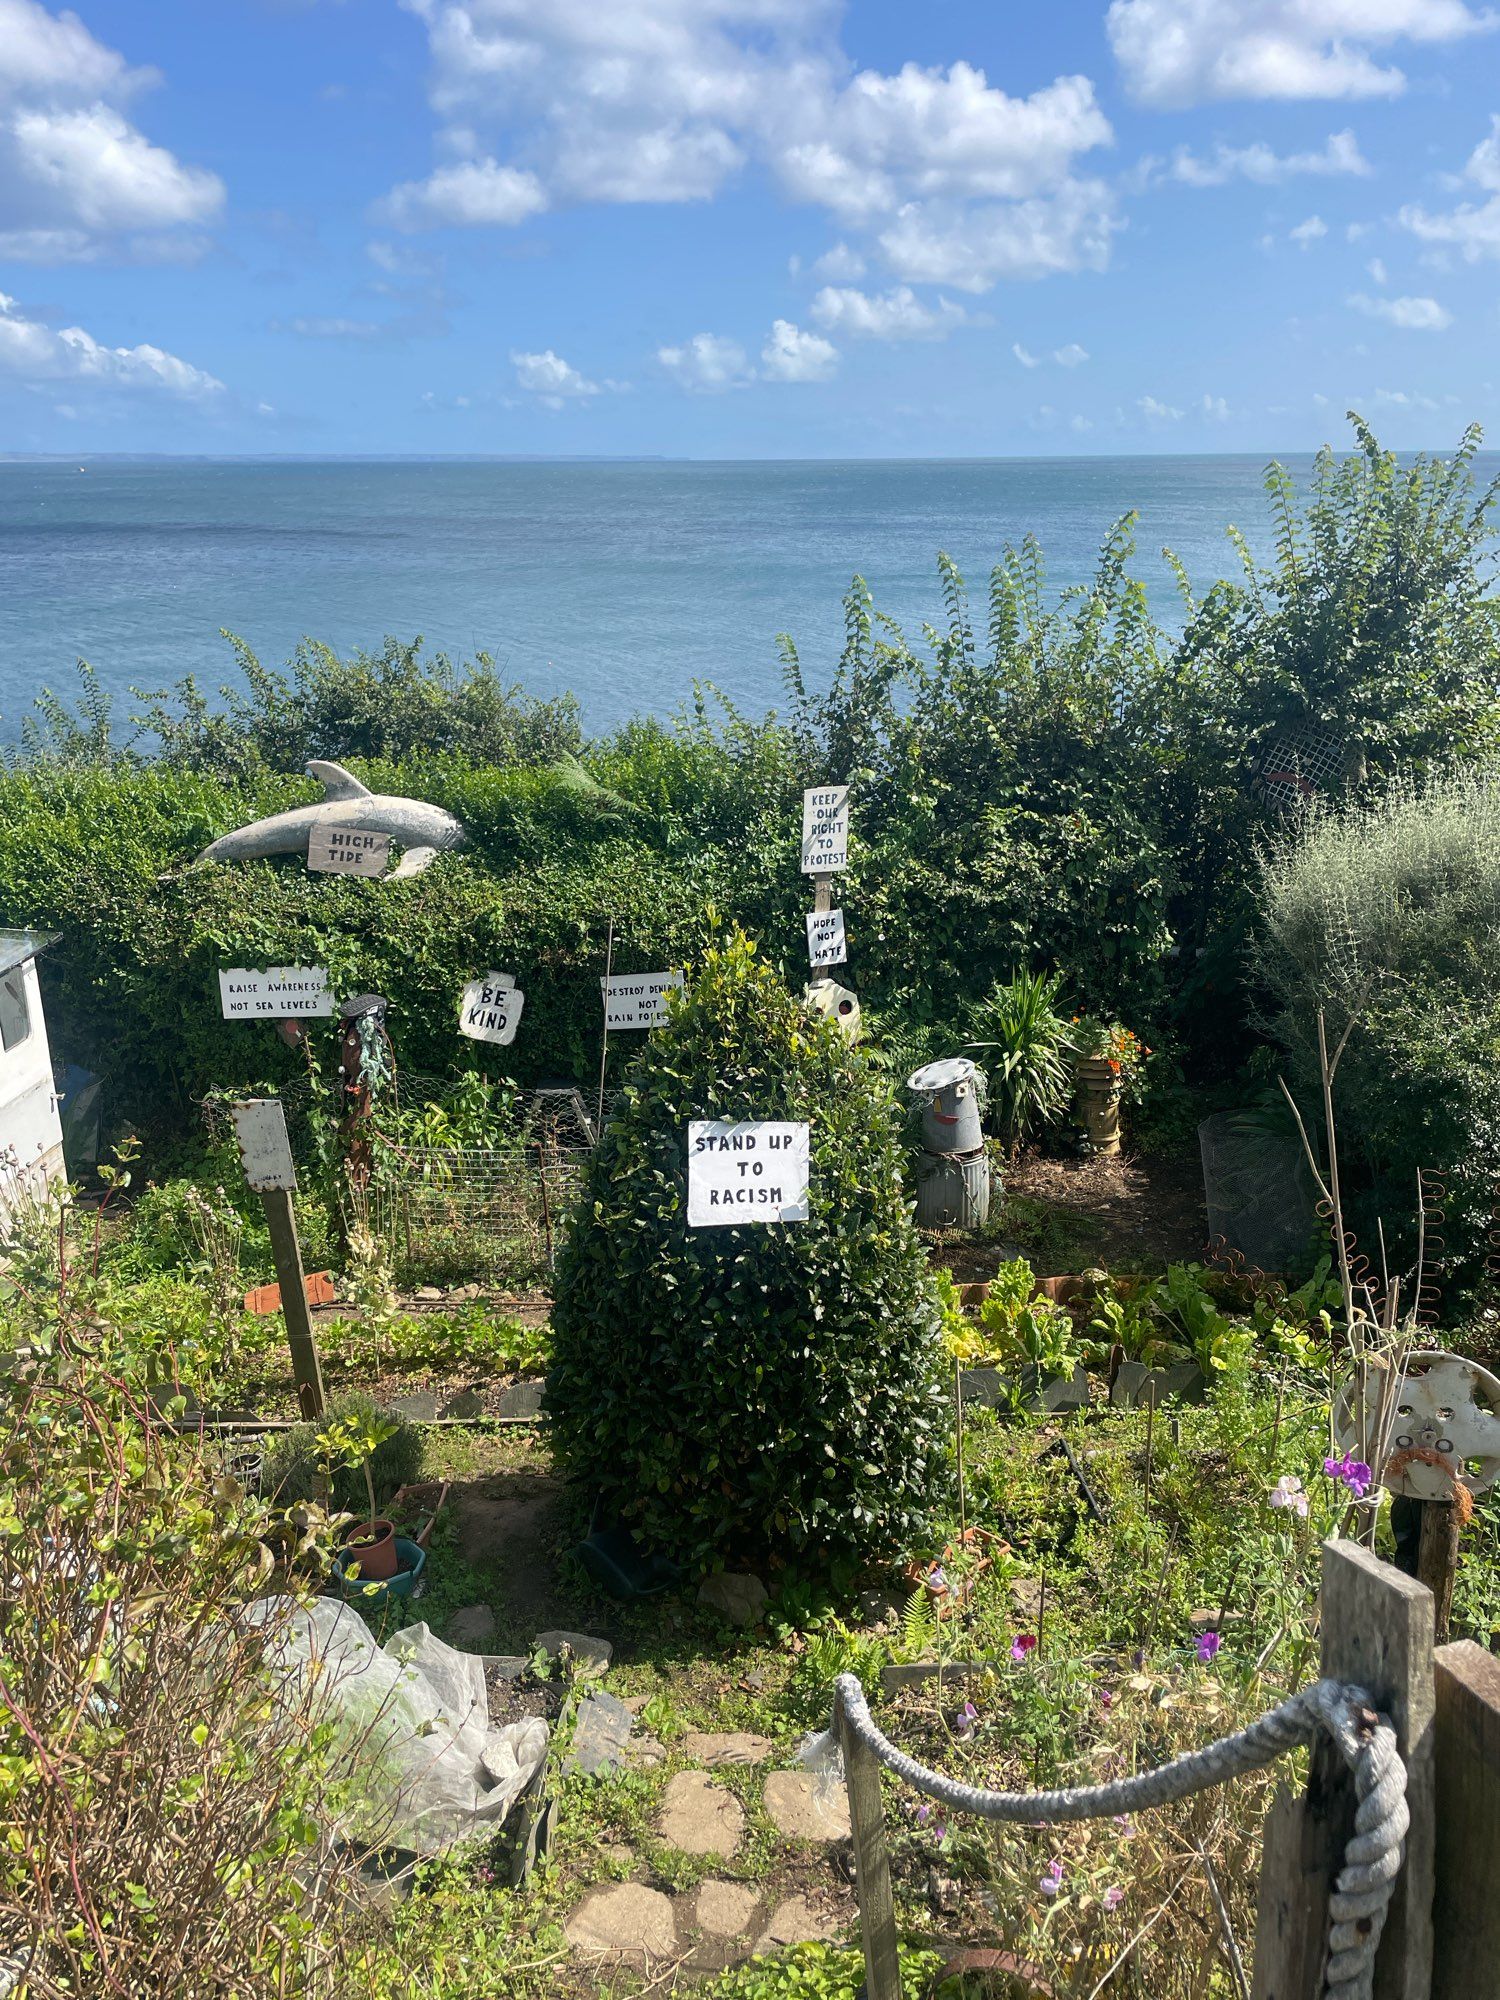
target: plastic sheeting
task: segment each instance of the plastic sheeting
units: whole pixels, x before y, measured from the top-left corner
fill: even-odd
[[[498,1728],[490,1723],[484,1659],[445,1645],[423,1623],[404,1629],[379,1648],[354,1609],[328,1597],[304,1605],[289,1597],[269,1597],[250,1607],[255,1622],[267,1630],[267,1662],[281,1677],[281,1700],[286,1711],[327,1703],[351,1755],[360,1801],[357,1831],[363,1838],[430,1857],[502,1821],[547,1755],[547,1723],[533,1718]]]

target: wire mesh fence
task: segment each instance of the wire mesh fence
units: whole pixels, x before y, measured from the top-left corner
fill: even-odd
[[[585,1147],[558,1147],[543,1141],[500,1147],[381,1147],[370,1189],[371,1222],[389,1246],[398,1277],[404,1282],[441,1283],[472,1278],[521,1283],[551,1272],[561,1234],[578,1192],[588,1155]]]

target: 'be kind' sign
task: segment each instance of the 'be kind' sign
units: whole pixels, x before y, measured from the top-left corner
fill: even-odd
[[[691,1227],[807,1221],[811,1127],[804,1121],[690,1121],[688,1129],[688,1222]]]
[[[460,1004],[459,1023],[460,1032],[472,1039],[508,1046],[515,1040],[525,997],[510,974],[491,972],[465,986]]]

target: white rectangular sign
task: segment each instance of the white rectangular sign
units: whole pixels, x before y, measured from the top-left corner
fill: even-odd
[[[296,1191],[297,1183],[281,1099],[272,1098],[247,1100],[231,1105],[230,1113],[248,1184],[257,1191],[278,1190]]]
[[[662,1024],[668,1019],[665,998],[666,993],[683,988],[684,976],[680,970],[662,973],[629,975],[614,975],[600,981],[604,997],[606,1029],[610,1031],[648,1029]]]
[[[695,1227],[808,1220],[810,1128],[807,1122],[692,1120],[688,1128],[688,1223]]]
[[[838,785],[804,791],[801,870],[805,873],[820,874],[844,870],[848,864],[848,842],[849,830],[848,785]]]
[[[525,997],[510,974],[490,972],[481,979],[474,980],[465,987],[459,1011],[459,1029],[470,1038],[505,1046],[514,1042]]]
[[[806,919],[809,959],[813,968],[847,962],[847,953],[843,910],[835,909],[830,911],[808,913]]]
[[[388,835],[351,827],[318,825],[310,833],[307,859],[309,871],[351,874],[368,877],[377,877],[385,873],[390,860],[391,839]]]
[[[219,971],[222,1016],[226,1019],[258,1019],[275,1020],[331,1017],[335,1009],[326,967],[275,967],[262,970],[238,968]]]

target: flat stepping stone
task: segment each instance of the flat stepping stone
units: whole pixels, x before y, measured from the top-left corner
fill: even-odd
[[[615,1697],[601,1690],[589,1692],[579,1706],[573,1742],[563,1769],[593,1775],[621,1768],[632,1734],[634,1719],[629,1710]]]
[[[639,1962],[670,1957],[679,1949],[672,1905],[668,1896],[637,1883],[623,1883],[593,1890],[565,1923],[565,1935],[572,1949],[582,1955],[597,1958],[629,1959]]]
[[[538,1635],[533,1643],[535,1648],[545,1652],[554,1660],[560,1657],[565,1645],[571,1653],[576,1671],[580,1677],[591,1677],[603,1673],[609,1666],[612,1656],[612,1643],[606,1640],[581,1633],[558,1629],[550,1629]]]
[[[699,1929],[716,1937],[729,1938],[741,1935],[746,1931],[759,1901],[758,1893],[754,1889],[738,1884],[710,1878],[701,1884],[697,1892],[693,1919]]]
[[[815,1910],[804,1896],[793,1896],[779,1904],[754,1946],[755,1955],[807,1942],[826,1941],[837,1937],[842,1927],[836,1920]]]
[[[677,1772],[667,1786],[659,1830],[663,1841],[685,1853],[729,1858],[737,1851],[744,1828],[744,1813],[736,1797],[701,1771]]]
[[[687,1732],[676,1745],[680,1753],[696,1764],[710,1768],[725,1765],[747,1765],[762,1762],[771,1755],[775,1747],[770,1738],[747,1732]]]
[[[787,1770],[772,1773],[765,1781],[764,1802],[769,1817],[784,1836],[805,1841],[831,1841],[849,1837],[851,1830],[846,1796],[842,1786],[832,1777],[804,1771]]]

